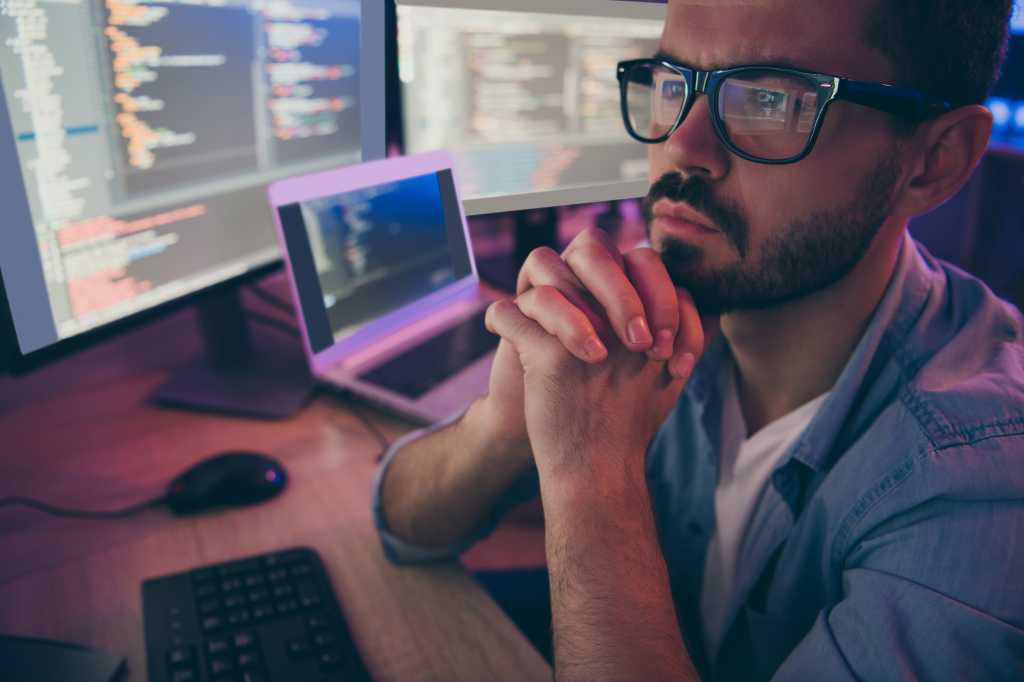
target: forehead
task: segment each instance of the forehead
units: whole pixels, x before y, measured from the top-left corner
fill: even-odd
[[[705,69],[721,68],[739,64],[786,63],[806,69],[867,80],[889,80],[894,77],[894,69],[886,57],[865,43],[866,22],[877,4],[874,0],[668,0],[667,19],[659,47],[660,51],[690,66]]]

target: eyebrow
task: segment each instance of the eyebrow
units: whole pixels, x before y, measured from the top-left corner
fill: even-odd
[[[790,68],[802,71],[813,71],[784,58],[766,58],[762,60],[746,62],[742,64],[734,64],[726,66],[717,66],[706,71],[711,71],[738,66],[777,66]],[[692,69],[699,70],[684,61],[676,56],[662,49],[660,49],[653,54],[653,59],[665,61]]]

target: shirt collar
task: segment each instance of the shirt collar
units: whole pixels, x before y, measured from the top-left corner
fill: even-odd
[[[862,389],[898,349],[920,315],[932,285],[927,268],[915,242],[906,232],[899,251],[894,272],[866,330],[825,401],[802,435],[793,446],[786,460],[795,459],[815,471],[827,470],[834,463],[830,456],[832,446],[862,394]],[[709,346],[694,371],[686,391],[701,413],[705,410],[708,402],[717,398],[719,393],[716,378],[723,362],[732,362],[732,355],[724,335],[719,334]]]

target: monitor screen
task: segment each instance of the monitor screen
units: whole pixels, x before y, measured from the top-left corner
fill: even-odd
[[[279,253],[264,189],[269,181],[282,177],[383,156],[383,66],[370,79],[361,65],[372,47],[383,57],[383,40],[364,41],[371,14],[378,36],[384,36],[380,0],[9,0],[0,4],[0,163],[3,167],[0,197],[7,213],[0,241],[0,268],[21,354],[27,354],[277,261]]]
[[[457,159],[467,214],[476,214],[641,196],[648,190],[647,148],[628,137],[621,120],[616,65],[619,60],[654,55],[662,29],[665,7],[659,4],[600,0],[398,0],[398,63],[401,82],[405,146],[408,153],[445,149]]]
[[[279,214],[313,350],[318,352],[347,337],[364,325],[473,274],[451,170],[443,170],[280,207]]]

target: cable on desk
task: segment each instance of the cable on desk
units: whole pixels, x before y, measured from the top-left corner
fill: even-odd
[[[265,289],[257,283],[252,283],[248,285],[248,289],[258,298],[269,305],[282,311],[291,314],[295,313],[293,305],[281,297]]]
[[[91,520],[97,520],[128,517],[151,507],[158,507],[165,503],[167,496],[161,496],[121,509],[106,511],[76,510],[58,507],[34,499],[17,496],[0,498],[0,507],[7,506],[22,505],[47,514],[62,517]]]
[[[375,462],[380,462],[384,455],[391,446],[391,442],[383,433],[368,417],[362,410],[355,400],[348,400],[348,406],[351,411],[365,426],[367,430],[378,442],[382,448],[375,458]]]
[[[292,324],[269,315],[246,308],[245,314],[254,321],[275,329],[296,338],[300,337],[300,331]]]

